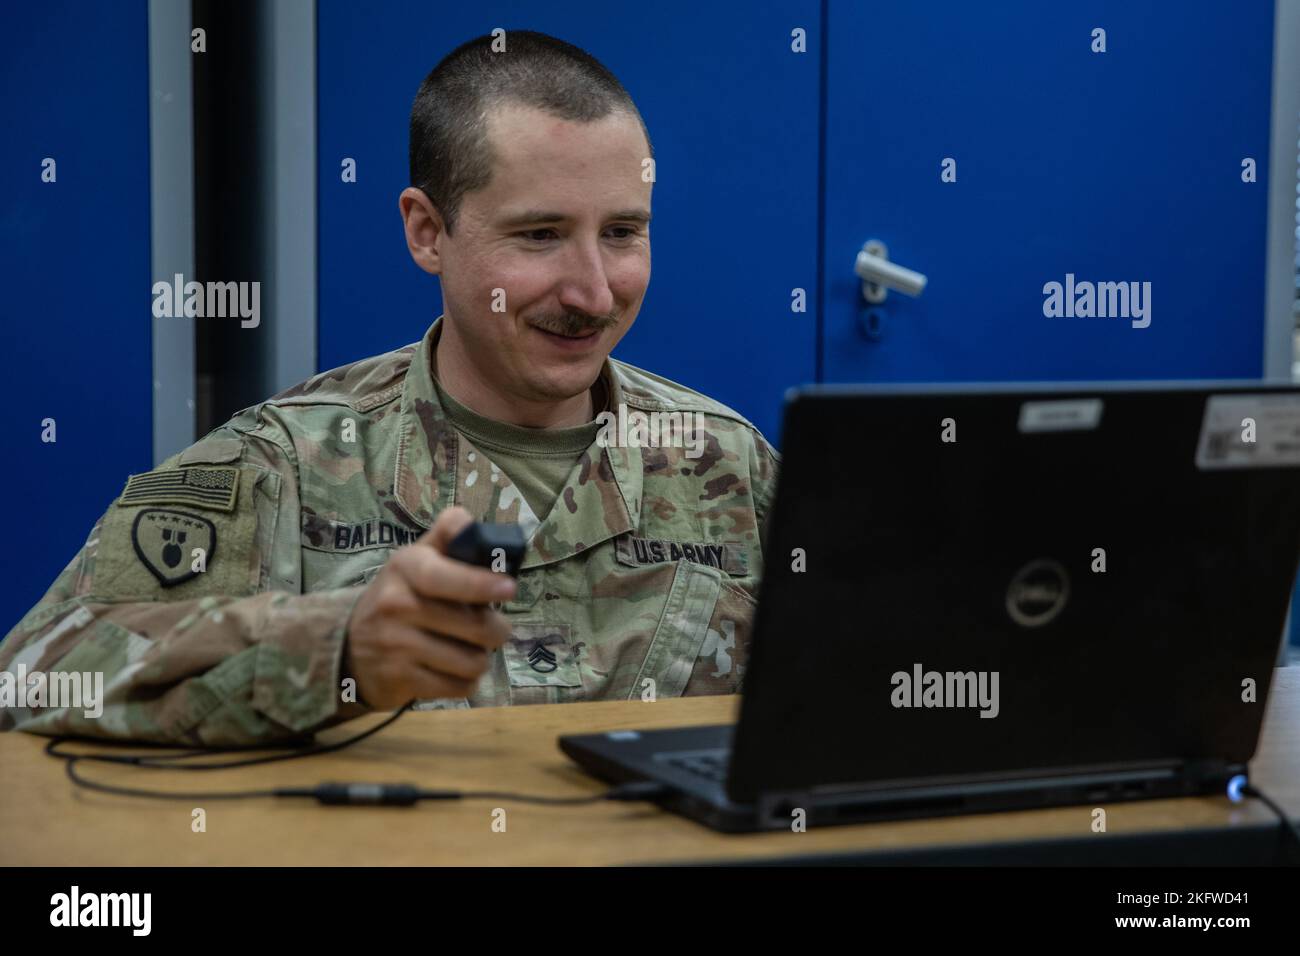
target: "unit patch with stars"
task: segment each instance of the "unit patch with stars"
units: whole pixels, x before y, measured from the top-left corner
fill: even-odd
[[[171,473],[163,485],[128,484],[128,488],[103,517],[93,564],[89,569],[88,592],[99,600],[113,601],[183,600],[204,596],[242,597],[258,592],[267,571],[262,542],[258,537],[259,513],[263,514],[269,528],[274,526],[280,477],[261,468],[233,468],[229,483],[224,474],[186,476],[179,486]],[[198,472],[196,467],[162,471]],[[191,495],[197,491],[212,491],[212,495]],[[191,498],[200,498],[204,504],[191,504]],[[164,498],[168,499],[146,502],[142,498]]]
[[[131,539],[137,556],[163,587],[171,587],[189,580],[206,569],[207,563],[211,561],[217,545],[217,530],[212,522],[194,513],[168,509],[144,509],[136,516],[131,528]]]

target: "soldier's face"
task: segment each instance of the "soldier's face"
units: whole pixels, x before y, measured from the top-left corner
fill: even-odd
[[[446,312],[468,356],[495,389],[526,401],[561,401],[583,393],[594,383],[604,360],[635,320],[650,278],[649,224],[651,183],[643,181],[643,161],[649,157],[647,143],[636,118],[619,113],[591,123],[569,122],[526,107],[504,106],[490,114],[489,133],[495,160],[492,180],[486,188],[465,194],[454,236],[440,236],[441,275]]]

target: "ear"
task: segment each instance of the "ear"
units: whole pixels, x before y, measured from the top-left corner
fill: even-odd
[[[427,273],[438,275],[441,271],[440,257],[437,247],[437,241],[444,231],[444,225],[440,214],[421,189],[409,187],[402,191],[399,197],[399,210],[403,220],[408,249],[414,262]]]

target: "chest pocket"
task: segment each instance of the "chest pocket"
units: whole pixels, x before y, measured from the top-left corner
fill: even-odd
[[[582,700],[644,700],[738,692],[747,661],[755,601],[745,586],[756,578],[737,578],[722,567],[708,566],[688,560],[637,565],[621,562],[559,565],[523,573],[518,600],[508,609],[514,631],[471,700],[474,706],[568,702]]]
[[[706,630],[704,641],[683,695],[696,696],[736,693],[741,690],[745,670],[748,665],[756,602],[748,592],[733,582],[723,581]]]
[[[513,624],[511,636],[501,648],[509,683],[511,702],[532,702],[540,696],[535,690],[542,689],[539,702],[549,698],[545,691],[550,688],[564,688],[577,689],[583,686],[577,653],[572,640],[572,626],[565,624]],[[577,699],[581,693],[570,693],[562,695],[567,699]]]
[[[369,583],[378,574],[392,554],[392,550],[370,550],[352,554],[337,554],[314,551],[304,548],[302,552],[303,570],[303,591],[308,592],[356,586]]]
[[[628,537],[619,539],[616,553],[620,566],[644,572],[650,569],[673,570],[672,580],[659,586],[667,595],[633,687],[618,694],[633,699],[737,693],[740,689],[748,657],[755,605],[752,590],[757,584],[761,558],[740,542],[715,541],[695,544]],[[678,558],[674,564],[657,563],[666,559]]]
[[[611,575],[596,574],[593,590],[583,594],[570,582],[536,579],[520,591],[532,599],[538,586],[558,603],[548,612],[539,613],[536,606],[521,608],[521,620],[512,621],[513,633],[500,654],[492,691],[484,681],[474,705],[551,703],[584,700],[642,699],[682,696],[693,682],[724,585],[722,571],[685,560],[638,568],[616,567]],[[549,623],[535,623],[543,615]]]
[[[579,607],[566,601],[566,613],[547,614],[544,609],[548,602],[550,572],[545,568],[522,572],[516,597],[506,608],[513,633],[494,656],[493,667],[484,677],[473,700],[475,706],[569,702],[590,699],[590,689],[583,677],[580,659],[584,646],[579,636],[584,630]]]
[[[674,577],[657,627],[633,689],[634,696],[648,697],[652,691],[654,698],[682,696],[691,680],[699,657],[705,646],[718,598],[723,586],[721,572],[683,560],[677,562]]]

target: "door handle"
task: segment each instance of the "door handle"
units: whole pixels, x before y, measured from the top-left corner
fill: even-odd
[[[867,241],[857,256],[854,268],[855,273],[862,281],[862,292],[867,303],[878,304],[886,300],[888,289],[893,289],[913,297],[919,296],[927,284],[927,276],[915,271],[898,265],[890,261],[885,243],[875,239]]]

